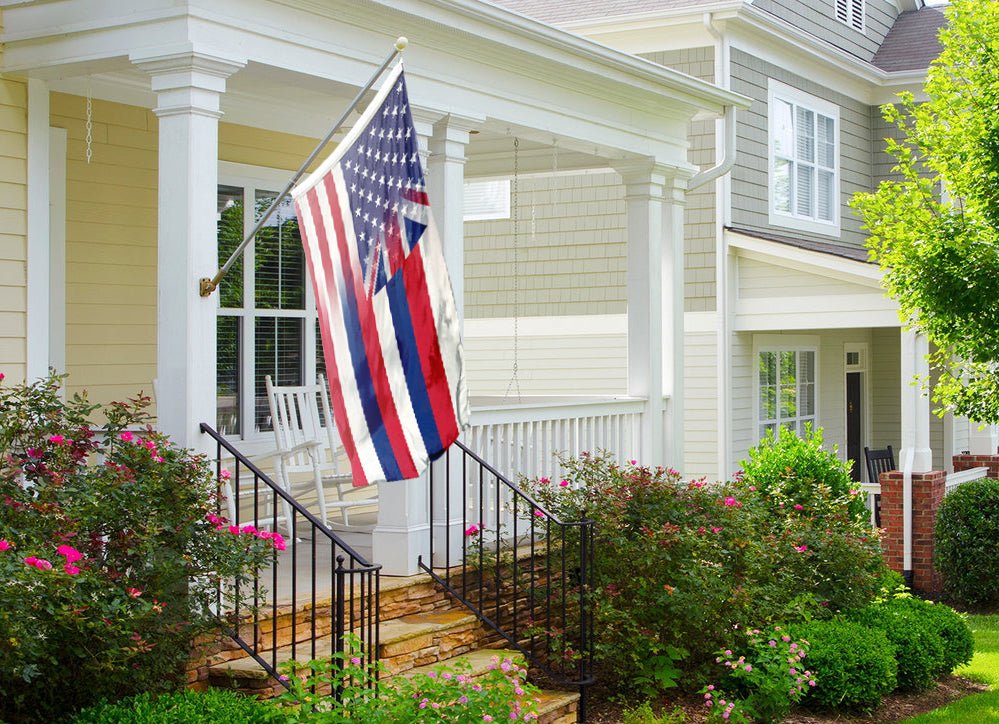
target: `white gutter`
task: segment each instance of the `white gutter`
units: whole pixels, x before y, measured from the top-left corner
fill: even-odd
[[[698,173],[687,182],[687,192],[719,178],[730,171],[736,161],[736,115],[737,109],[735,105],[726,105],[723,122],[725,126],[724,133],[723,158],[714,166]]]
[[[913,581],[912,552],[912,516],[913,512],[912,497],[912,477],[914,464],[915,448],[910,446],[904,451],[903,470],[903,486],[902,490],[903,506],[903,576],[907,586],[912,587]]]

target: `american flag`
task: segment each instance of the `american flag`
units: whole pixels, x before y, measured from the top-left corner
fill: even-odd
[[[293,190],[308,265],[314,286],[335,420],[351,465],[355,485],[416,477],[457,438],[469,419],[458,315],[438,235],[432,219],[402,67],[395,66],[373,101],[334,152],[308,179]]]

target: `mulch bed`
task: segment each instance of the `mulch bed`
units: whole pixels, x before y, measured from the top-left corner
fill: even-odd
[[[895,693],[884,698],[880,707],[871,713],[862,715],[834,714],[825,714],[803,711],[795,712],[785,720],[785,724],[828,724],[833,723],[850,724],[871,723],[884,724],[901,721],[910,717],[933,710],[962,697],[989,690],[986,685],[960,677],[948,676],[941,679],[933,689],[917,693]],[[599,692],[593,692],[589,700],[587,722],[591,724],[619,724],[624,710],[630,706],[626,703],[615,703],[602,698]],[[702,698],[688,697],[683,699],[668,700],[653,709],[670,711],[679,706],[686,715],[686,721],[692,724],[706,721],[706,715]]]

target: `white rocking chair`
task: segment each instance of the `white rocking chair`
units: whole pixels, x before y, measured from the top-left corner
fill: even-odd
[[[294,479],[306,475],[310,477],[316,493],[316,508],[324,525],[330,526],[329,510],[337,510],[340,514],[340,521],[334,525],[356,529],[363,526],[351,525],[349,517],[350,510],[362,507],[369,508],[378,504],[378,497],[371,497],[370,488],[353,488],[351,475],[340,471],[337,458],[340,445],[333,421],[325,378],[321,374],[315,385],[291,386],[274,386],[269,375],[265,378],[266,390],[277,447],[275,471],[280,483],[290,493]]]

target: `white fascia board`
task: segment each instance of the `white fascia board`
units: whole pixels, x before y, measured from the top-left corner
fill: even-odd
[[[757,314],[735,314],[732,330],[738,332],[776,331],[822,329],[843,329],[881,327],[898,328],[902,326],[897,313],[889,310],[824,310],[811,312],[769,312]]]
[[[829,277],[856,284],[876,288],[882,288],[883,273],[877,265],[768,240],[753,237],[726,230],[725,237],[727,244],[738,255],[765,263],[801,271],[806,273]]]

